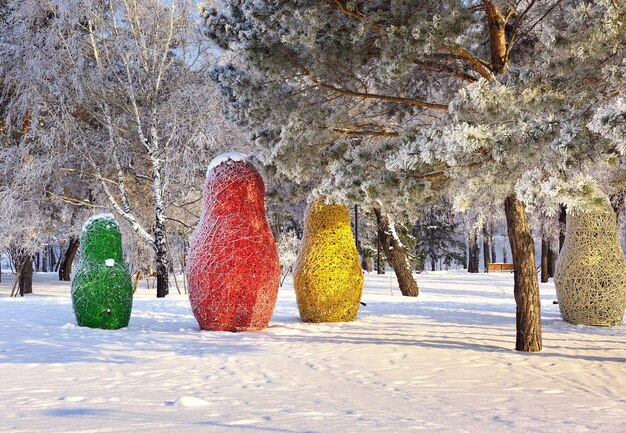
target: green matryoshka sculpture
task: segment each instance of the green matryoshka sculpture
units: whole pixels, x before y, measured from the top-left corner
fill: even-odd
[[[131,313],[133,290],[131,277],[124,261],[121,240],[121,233],[115,218],[110,214],[101,214],[91,217],[84,225],[80,240],[80,259],[72,285],[71,291],[73,308],[79,326],[107,329],[119,329],[128,325]]]

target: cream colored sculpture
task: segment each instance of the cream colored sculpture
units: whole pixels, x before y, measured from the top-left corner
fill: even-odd
[[[615,326],[621,323],[626,305],[626,263],[618,238],[615,214],[608,205],[597,209],[592,209],[585,212],[578,210],[567,216],[566,241],[559,258],[555,275],[555,284],[562,318],[569,323],[599,326]]]

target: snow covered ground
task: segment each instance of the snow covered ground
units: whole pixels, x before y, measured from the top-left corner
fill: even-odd
[[[356,322],[318,325],[300,323],[290,281],[281,289],[271,328],[259,333],[224,333],[199,331],[185,296],[174,295],[161,300],[153,299],[154,292],[141,288],[136,296],[130,326],[116,332],[75,327],[67,283],[58,282],[55,275],[36,274],[34,294],[22,299],[8,298],[13,277],[4,274],[0,286],[0,431],[24,432],[329,432],[591,432],[626,432],[626,327],[602,328],[569,325],[560,320],[552,282],[542,285],[544,351],[529,355],[513,351],[515,335],[512,274],[471,275],[459,270],[417,276],[423,294],[415,300],[401,297],[392,275],[367,275],[363,301],[367,303]]]

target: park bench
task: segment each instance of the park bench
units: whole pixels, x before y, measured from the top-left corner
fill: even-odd
[[[511,263],[488,263],[487,268],[488,272],[513,272],[514,270],[514,265]]]

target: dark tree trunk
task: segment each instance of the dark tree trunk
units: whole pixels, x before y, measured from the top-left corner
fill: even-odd
[[[165,240],[165,229],[164,225],[159,224],[157,218],[157,227],[155,230],[155,245],[156,249],[155,253],[156,273],[157,294],[157,298],[161,298],[167,296],[169,293],[169,282],[168,267],[167,248]]]
[[[626,201],[626,191],[623,190],[610,196],[611,205],[613,210],[616,215],[616,220],[619,220],[619,216],[622,209]]]
[[[436,260],[433,258],[431,258],[431,271],[436,271]]]
[[[387,215],[383,213],[379,207],[373,207],[376,216],[379,236],[381,241],[381,245],[386,257],[388,263],[394,269],[401,293],[405,296],[411,296],[415,297],[419,295],[419,289],[417,283],[412,274],[411,268],[404,249],[399,240],[393,235],[395,233]]]
[[[71,236],[69,240],[68,246],[65,252],[62,256],[59,266],[59,281],[70,281],[72,265],[79,247],[79,238],[75,236]]]
[[[45,273],[48,272],[48,246],[45,246],[42,251],[42,264],[41,271]]]
[[[167,296],[169,293],[169,288],[168,271],[166,265],[157,263],[157,272],[156,276],[157,290],[157,298],[161,298]]]
[[[502,247],[503,253],[503,263],[508,263],[507,251],[505,243],[503,243],[503,249]]]
[[[465,252],[466,251],[467,253],[466,255],[467,271],[471,273],[473,256],[472,252],[473,250],[472,233],[472,229],[470,228],[467,239],[468,241]]]
[[[514,267],[514,290],[516,305],[516,351],[535,352],[542,350],[541,321],[541,311],[539,295],[539,286],[536,272],[534,244],[524,204],[513,195],[509,195],[505,200],[505,209],[507,224],[507,229],[511,248]]]
[[[549,272],[548,268],[549,264],[548,253],[548,243],[542,235],[541,248],[541,282],[544,283],[548,282],[549,276]]]
[[[418,260],[415,266],[415,269],[417,273],[421,273],[424,272],[426,264],[425,261],[426,260],[425,257],[422,261],[422,259]]]
[[[22,256],[22,262],[20,267],[19,278],[19,291],[21,296],[32,293],[33,267],[33,256],[29,255]]]
[[[50,266],[50,272],[54,272],[58,271],[57,264],[57,259],[54,246],[50,246],[49,248]]]
[[[35,256],[35,271],[38,272],[40,271],[41,259],[40,253],[38,251]]]
[[[488,272],[488,265],[490,262],[490,255],[489,234],[488,225],[485,223],[482,228],[483,244],[484,272]]]
[[[358,206],[356,203],[354,206],[354,230],[355,244],[357,248],[357,251],[360,253],[359,230],[359,225],[358,210]]]
[[[566,225],[567,218],[566,207],[563,205],[560,206],[559,219],[559,254],[563,246],[565,241]]]
[[[382,239],[384,238],[384,234],[380,226],[377,221],[377,247],[376,266],[377,274],[385,274],[383,259],[382,261],[382,256],[381,252],[382,248]]]
[[[187,253],[189,249],[189,244],[187,239],[185,238],[182,242],[181,260],[181,264],[183,271],[182,275],[183,281],[184,293],[186,294],[188,293],[187,288],[186,270],[187,268]]]
[[[371,272],[371,264],[363,255],[363,253],[359,239],[359,225],[358,206],[356,203],[354,206],[354,235],[356,248],[359,255],[361,259],[361,268],[367,272]],[[370,267],[368,271],[368,266]]]
[[[26,252],[23,248],[14,244],[8,246],[13,268],[17,276],[17,287],[21,296],[25,294],[32,293],[32,285],[33,263],[34,257]]]
[[[373,269],[372,264],[372,260],[368,257],[363,257],[361,261],[362,267],[366,272],[372,272]]]
[[[553,278],[555,273],[556,265],[556,259],[557,255],[555,250],[553,249],[551,244],[549,244],[548,247],[547,255],[548,269],[548,278]]]
[[[478,242],[478,230],[475,228],[471,228],[470,231],[469,254],[468,273],[479,273],[480,253],[480,246]]]
[[[489,236],[491,251],[491,263],[496,263],[497,261],[496,249],[495,236],[495,228],[493,222],[490,226],[490,231]]]

